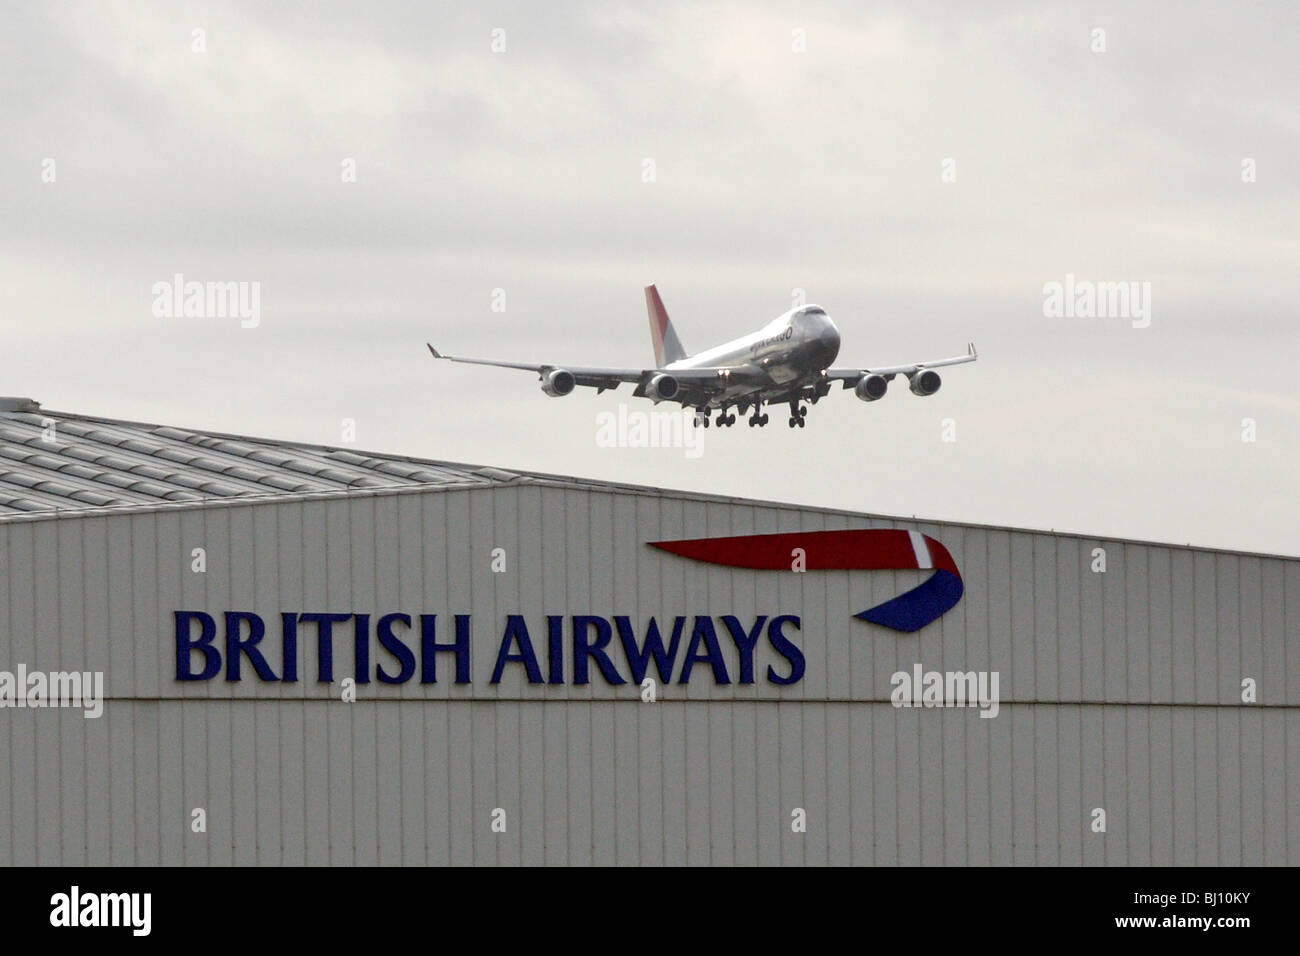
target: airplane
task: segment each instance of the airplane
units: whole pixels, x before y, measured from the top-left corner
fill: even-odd
[[[895,375],[906,376],[911,392],[922,397],[936,393],[942,381],[935,368],[976,361],[978,355],[972,342],[965,355],[914,364],[871,368],[832,368],[842,341],[836,325],[821,306],[810,304],[790,309],[755,332],[694,355],[688,355],[671,322],[655,284],[644,289],[656,364],[651,368],[603,368],[520,363],[445,355],[426,342],[434,358],[455,362],[526,370],[538,374],[543,393],[554,398],[570,394],[578,385],[596,388],[598,394],[626,382],[635,385],[633,394],[658,403],[668,401],[695,408],[694,426],[708,428],[710,410],[717,410],[718,427],[735,425],[734,408],[748,415],[749,427],[767,425],[769,417],[763,406],[789,403],[789,428],[804,427],[808,409],[805,401],[815,404],[837,381],[868,403],[882,398]]]

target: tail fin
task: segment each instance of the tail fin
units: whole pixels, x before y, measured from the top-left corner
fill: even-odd
[[[645,296],[657,368],[688,357],[677,335],[657,290],[655,284],[645,287]]]

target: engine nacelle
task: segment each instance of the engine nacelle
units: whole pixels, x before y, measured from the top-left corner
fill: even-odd
[[[941,379],[938,373],[930,369],[922,369],[910,376],[909,381],[909,388],[915,394],[922,397],[931,395],[938,391],[941,385]]]
[[[679,384],[676,378],[668,374],[660,373],[651,377],[646,384],[645,395],[653,401],[670,400],[676,396],[679,390]]]
[[[553,397],[566,396],[574,390],[576,383],[573,373],[559,368],[548,371],[542,378],[541,388],[546,395]]]
[[[869,374],[861,376],[855,387],[855,393],[859,399],[868,402],[876,401],[884,396],[887,390],[888,382],[883,376],[876,374]]]

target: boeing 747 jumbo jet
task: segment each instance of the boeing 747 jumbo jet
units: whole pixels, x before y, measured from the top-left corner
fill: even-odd
[[[519,363],[444,355],[428,345],[434,358],[457,362],[526,370],[538,374],[543,392],[552,398],[569,394],[578,385],[596,388],[598,393],[626,383],[634,384],[634,394],[657,402],[668,401],[695,408],[695,426],[708,427],[710,410],[717,410],[716,424],[729,427],[737,420],[733,408],[748,416],[750,427],[768,424],[764,405],[789,403],[789,427],[804,427],[808,402],[815,404],[837,381],[868,403],[882,398],[895,375],[906,375],[910,391],[921,397],[935,394],[942,380],[934,368],[975,361],[978,355],[972,342],[966,355],[914,364],[873,368],[832,368],[842,342],[837,327],[822,307],[808,304],[787,311],[756,332],[692,356],[687,355],[654,284],[644,289],[656,362],[653,368],[603,368]]]

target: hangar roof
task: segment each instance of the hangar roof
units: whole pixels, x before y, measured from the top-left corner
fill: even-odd
[[[422,459],[328,446],[237,435],[48,410],[30,398],[0,397],[0,522],[78,516],[118,509],[140,510],[302,497],[386,493],[408,489],[487,487],[528,483],[668,496],[706,502],[730,501],[866,518],[864,513],[688,491],[676,491],[625,483]],[[1074,538],[1295,560],[1294,556],[1131,539],[1056,530],[1012,528],[912,515],[910,521]],[[873,513],[871,517],[908,522],[910,516]]]
[[[324,446],[248,437],[45,410],[37,402],[22,398],[0,398],[0,518],[46,513],[274,495],[293,495],[413,486],[509,483],[524,476],[515,472]]]

